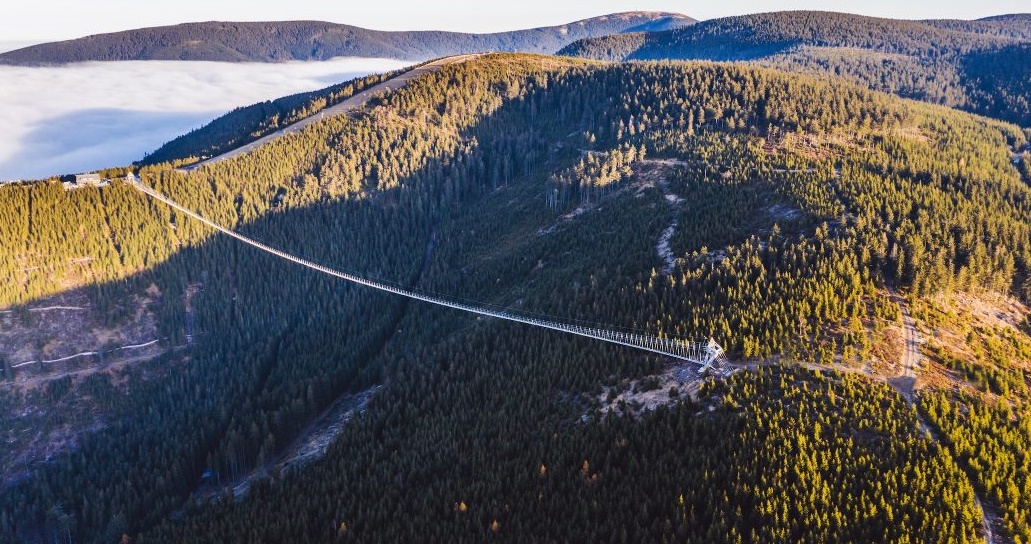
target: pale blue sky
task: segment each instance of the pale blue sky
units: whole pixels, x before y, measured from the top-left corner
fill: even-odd
[[[899,18],[975,18],[996,14],[1031,11],[1026,0],[961,1],[957,0],[734,0],[693,2],[662,0],[605,0],[570,2],[551,0],[522,0],[496,3],[482,0],[448,0],[426,1],[404,0],[273,0],[177,0],[169,2],[142,2],[138,0],[15,0],[7,4],[0,14],[0,40],[9,41],[47,39],[68,39],[89,34],[194,21],[219,20],[284,20],[307,19],[323,20],[385,30],[436,29],[476,32],[507,30],[563,23],[582,18],[620,11],[655,10],[679,12],[700,19],[748,13],[794,9],[815,9]]]

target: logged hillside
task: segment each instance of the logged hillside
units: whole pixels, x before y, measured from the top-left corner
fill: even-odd
[[[989,488],[1010,533],[1028,539],[1022,516],[1027,487],[999,488],[999,473],[1027,481],[1022,427],[998,429],[998,465],[978,463],[960,438],[1001,414],[982,407],[977,422],[962,420],[944,407],[960,406],[952,396],[931,397],[923,411],[957,442],[937,442],[919,429],[918,412],[888,387],[861,376],[776,367],[702,383],[697,391],[658,391],[669,406],[638,416],[632,404],[604,400],[663,370],[665,361],[626,349],[434,308],[350,286],[213,235],[125,185],[65,192],[53,183],[0,188],[1,270],[12,280],[0,294],[0,307],[31,303],[81,285],[97,308],[118,309],[143,291],[154,293],[158,328],[171,349],[142,375],[131,370],[54,381],[29,393],[0,387],[0,406],[12,449],[25,441],[26,405],[71,403],[76,396],[112,400],[97,428],[0,483],[0,540],[101,542],[326,541],[398,542],[565,541],[858,541],[980,541],[974,492]],[[143,181],[223,224],[307,259],[436,293],[530,312],[682,337],[714,336],[737,358],[811,362],[860,369],[875,357],[898,311],[884,287],[902,288],[916,301],[956,291],[1031,297],[1031,193],[1009,151],[1027,145],[1027,135],[1015,126],[849,86],[753,67],[709,63],[613,65],[522,55],[489,55],[415,80],[363,113],[324,120],[248,155],[183,174],[158,165],[142,169]],[[285,470],[275,461],[305,428],[346,396],[375,390],[367,411],[347,424],[321,460]],[[1000,363],[1016,402],[1030,387],[1022,371]],[[194,342],[189,342],[181,293],[194,290]],[[230,489],[247,481],[238,502]]]
[[[0,54],[0,64],[34,65],[94,61],[138,60],[193,60],[235,62],[280,62],[294,60],[325,60],[336,57],[390,58],[419,61],[465,53],[492,51],[515,51],[539,53],[552,53],[575,40],[624,32],[668,30],[691,24],[695,20],[680,14],[656,12],[628,12],[608,15],[574,22],[564,25],[490,34],[472,34],[438,31],[386,32],[333,23],[312,21],[268,22],[208,22],[139,29],[42,44]]]
[[[658,33],[625,34],[581,40],[561,50],[559,54],[603,60],[676,60],[697,59],[753,62],[760,65],[817,75],[831,74],[877,90],[988,115],[1028,126],[1031,122],[1031,106],[1027,98],[1031,93],[1031,57],[1027,46],[1031,43],[1031,15],[1015,15],[972,21],[911,21],[875,18],[828,12],[776,12],[710,20],[682,29]]]

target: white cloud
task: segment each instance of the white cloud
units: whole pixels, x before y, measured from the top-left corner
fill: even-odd
[[[336,59],[324,62],[302,62],[275,64],[247,64],[163,61],[98,62],[39,68],[0,66],[0,154],[0,180],[41,178],[57,174],[71,173],[131,163],[166,142],[234,108],[290,94],[318,89],[362,75],[393,70],[407,63],[388,59]]]

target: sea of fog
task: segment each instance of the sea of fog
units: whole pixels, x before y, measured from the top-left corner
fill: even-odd
[[[59,174],[78,173],[106,167],[127,165],[163,144],[235,108],[291,94],[318,89],[364,75],[397,69],[411,63],[388,59],[344,58],[321,62],[297,62],[273,64],[164,61],[93,62],[54,67],[0,67],[0,180],[37,179]]]

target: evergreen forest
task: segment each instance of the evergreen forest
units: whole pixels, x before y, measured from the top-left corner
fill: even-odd
[[[1031,86],[1031,14],[1019,14],[974,20],[935,20],[913,21],[877,18],[840,13],[807,11],[786,11],[720,18],[669,31],[628,33],[581,39],[560,50],[558,54],[603,60],[694,60],[738,61],[813,75],[838,77],[877,90],[999,118],[1026,126],[1031,125]]]
[[[419,77],[352,115],[329,117],[241,156],[186,172],[174,168],[376,83],[377,77],[242,110],[170,144],[135,168],[142,182],[224,226],[304,259],[439,296],[561,320],[680,338],[714,338],[740,371],[702,376],[691,394],[654,385],[672,362],[647,352],[428,305],[342,282],[223,237],[122,182],[67,191],[56,181],[0,187],[0,307],[27,321],[40,304],[72,289],[85,294],[94,319],[114,328],[130,319],[144,297],[154,315],[163,355],[134,365],[19,388],[9,354],[0,346],[6,385],[0,385],[0,449],[25,446],[33,405],[43,425],[68,426],[73,416],[94,422],[90,430],[20,471],[0,471],[0,542],[311,542],[982,542],[985,535],[982,506],[999,515],[994,527],[1010,542],[1031,543],[1030,341],[1026,322],[970,356],[933,359],[962,383],[905,394],[876,376],[870,361],[881,360],[906,307],[930,324],[938,301],[967,294],[1031,303],[1031,197],[1026,104],[984,97],[1017,113],[990,118],[872,90],[869,85],[783,70],[794,53],[778,50],[770,62],[608,62],[526,54],[490,54]],[[985,44],[1021,40],[1002,22],[971,23],[973,30],[944,21],[919,27],[972,56]],[[319,456],[299,465],[283,463],[283,455],[346,400],[366,397]],[[663,400],[652,410],[612,398],[646,393]],[[868,60],[832,49],[829,54],[860,71]],[[1016,78],[1013,87],[990,86],[992,94],[1027,97]],[[905,56],[904,43],[884,54]]]

